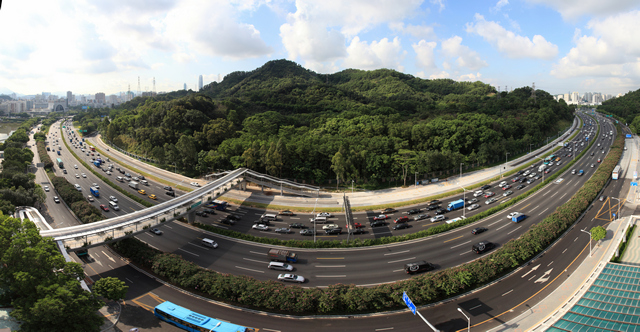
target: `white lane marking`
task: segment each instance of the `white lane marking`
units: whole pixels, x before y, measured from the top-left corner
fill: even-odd
[[[280,330],[276,330],[265,328],[263,328],[263,330],[267,331],[278,332],[282,332]]]
[[[399,260],[392,261],[386,262],[389,263],[394,263],[410,260],[416,259],[416,257],[410,257],[412,258],[407,258]]]
[[[404,269],[397,269],[399,270],[395,270],[391,271],[395,273],[396,272],[404,271]]]
[[[126,280],[133,284],[133,282],[129,279],[125,277]]]
[[[261,273],[264,273],[264,271],[257,270],[253,269],[246,268],[238,266],[234,266],[237,268],[250,271]]]
[[[540,213],[540,214],[544,214],[549,208],[547,208]]]
[[[392,330],[395,328],[393,327],[389,327],[387,328],[383,328],[375,329],[375,331],[381,331]]]
[[[499,230],[503,228],[508,226],[509,224],[508,223],[498,228],[497,230]]]
[[[316,267],[321,268],[342,268],[347,266],[345,265],[316,265]]]
[[[189,251],[185,250],[181,248],[179,248],[177,249],[193,255],[199,257],[199,255]]]
[[[513,290],[513,289],[501,295],[504,296],[514,291]]]
[[[111,257],[103,251],[101,251],[103,255],[104,255],[110,260],[115,263],[116,261]]]
[[[471,242],[471,240],[468,241],[460,244],[459,244],[455,246],[449,247],[452,249],[460,246],[465,245]]]
[[[264,261],[256,260],[247,258],[243,258],[243,260],[244,260],[260,263],[267,263]]]
[[[549,197],[552,198],[559,192],[555,192],[552,196]]]
[[[561,253],[563,254],[569,249],[567,248]]]
[[[262,214],[260,213],[254,213],[254,215],[262,216]]]
[[[290,217],[290,219],[293,219],[298,220],[302,218],[297,217]]]
[[[530,281],[537,275],[534,274],[533,276],[528,279],[528,281]]]
[[[345,275],[317,275],[314,277],[327,278],[344,278],[347,276]]]
[[[109,264],[108,265],[113,271],[114,268]]]
[[[409,252],[411,250],[404,250],[406,251],[402,251],[390,253],[384,254],[385,256],[389,255],[393,255],[398,254]]]
[[[468,254],[469,253],[474,252],[472,251],[467,251],[469,252],[464,252],[461,254],[460,255]]]
[[[549,265],[553,264],[554,261],[552,261],[546,266],[551,266]]]
[[[576,239],[574,241],[575,243],[578,239],[578,238],[577,236]]]
[[[489,226],[493,226],[495,224],[500,222],[502,220],[499,220],[491,224],[489,224]]]
[[[250,251],[250,253],[261,255],[267,255],[266,253],[262,252],[260,252]]]
[[[163,226],[170,229],[174,229],[170,226],[167,225]]]
[[[516,231],[523,226],[520,226],[515,229],[507,233],[508,235]]]

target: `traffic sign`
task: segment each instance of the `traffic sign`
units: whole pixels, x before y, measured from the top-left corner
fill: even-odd
[[[408,307],[413,313],[415,316],[416,312],[416,307],[406,293],[407,292],[403,292],[403,300]]]
[[[633,186],[638,186],[638,183],[636,182],[631,182],[630,185]]]
[[[202,204],[201,200],[200,202],[194,203],[196,204],[191,205],[191,208],[194,208]]]

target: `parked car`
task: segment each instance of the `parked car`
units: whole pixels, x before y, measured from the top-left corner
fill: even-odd
[[[275,232],[278,233],[287,234],[291,233],[291,230],[288,228],[279,228],[275,229]]]
[[[476,227],[478,228],[474,228],[471,233],[474,235],[476,235],[484,232],[488,230],[487,228],[483,227]]]
[[[224,224],[230,225],[234,225],[235,223],[235,221],[227,218],[226,216],[225,218],[223,218],[220,222]]]
[[[154,233],[156,235],[162,235],[163,233],[164,232],[156,228],[152,228],[151,230],[150,228],[150,232]]]

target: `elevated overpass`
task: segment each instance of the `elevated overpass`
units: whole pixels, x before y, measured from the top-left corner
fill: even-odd
[[[233,187],[240,185],[245,179],[249,170],[245,168],[241,168],[229,172],[200,188],[171,200],[148,208],[98,222],[57,229],[42,229],[40,233],[42,236],[51,237],[56,241],[63,243],[67,251],[77,251],[116,241],[137,234],[162,223],[174,220],[194,212],[197,207],[203,203],[213,200],[227,192]]]

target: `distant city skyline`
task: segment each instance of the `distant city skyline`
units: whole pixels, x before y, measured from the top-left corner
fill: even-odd
[[[64,7],[52,1],[36,0],[29,2],[8,2],[3,6],[0,30],[13,32],[0,35],[0,93],[36,94],[49,90],[61,95],[70,90],[80,94],[89,94],[101,91],[108,95],[128,90],[130,85],[137,91],[139,77],[142,91],[152,91],[154,76],[156,91],[176,91],[185,85],[194,91],[235,71],[252,71],[270,60],[286,58],[319,73],[333,73],[350,68],[368,70],[388,68],[423,78],[449,78],[460,81],[480,81],[498,87],[518,88],[536,83],[537,88],[556,95],[572,91],[595,91],[615,95],[640,89],[640,42],[632,32],[640,29],[640,2],[628,0],[595,1],[553,0],[526,0],[517,2],[505,0],[467,2],[440,0],[381,1],[357,0],[350,1],[276,0],[265,1],[245,0],[232,1],[170,0],[148,3],[138,0],[123,2],[89,2],[82,0],[66,0]],[[64,43],[46,36],[64,36]]]

